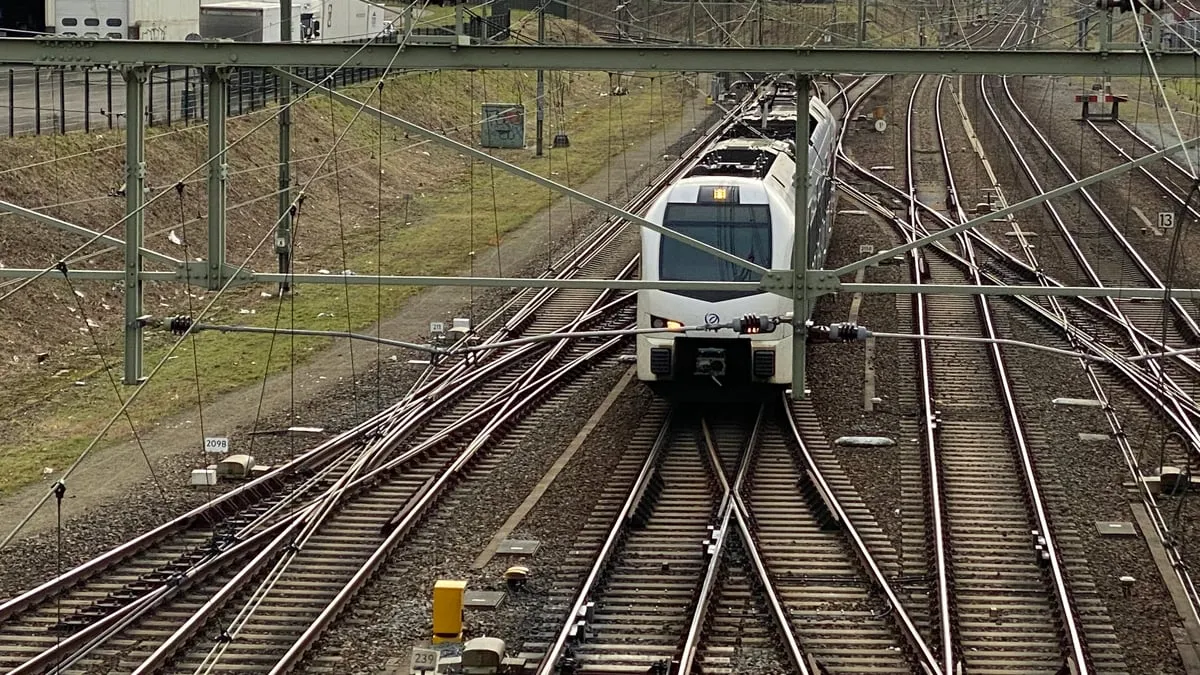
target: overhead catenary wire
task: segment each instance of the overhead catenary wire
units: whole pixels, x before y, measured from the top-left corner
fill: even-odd
[[[333,76],[343,69],[370,45],[374,43],[375,37],[360,46],[319,82],[313,84],[298,96],[284,105],[278,107],[269,117],[250,129],[247,133],[227,144],[226,151],[238,145],[267,124],[275,120],[283,111],[288,110],[306,96],[320,87],[325,81],[332,81]],[[86,242],[78,246],[70,253],[60,258],[61,262],[67,260],[126,222],[132,216],[145,210],[169,192],[164,189],[143,202],[137,210],[128,213],[104,229],[98,232]],[[34,276],[26,278],[15,288],[0,296],[0,303],[55,269],[55,265],[50,265]],[[207,168],[217,158],[213,157],[208,159],[185,174],[180,180],[185,180]],[[413,5],[420,0],[414,0]]]
[[[102,345],[92,324],[92,320],[88,315],[82,299],[84,295],[76,289],[69,275],[69,269],[64,263],[58,268],[67,284],[71,296],[75,298],[76,307],[84,324],[86,332],[101,363],[101,369],[105,374],[111,385],[119,405],[124,403],[120,387],[110,367]],[[124,416],[129,425],[132,437],[145,461],[153,483],[161,499],[166,502],[167,498],[165,489],[146,450],[132,417],[126,409]]]
[[[336,152],[333,159],[334,164],[336,204],[342,269],[344,282],[343,286],[344,304],[347,332],[353,330],[353,321],[351,303],[351,292],[348,272],[351,268],[346,243],[341,173]],[[359,414],[357,372],[355,360],[354,344],[352,340],[348,345],[348,351],[351,379],[351,396],[355,419]],[[331,132],[336,134],[336,119],[332,91],[328,96],[330,114]],[[290,371],[295,372],[295,344],[293,336],[289,353],[291,358]],[[294,408],[295,390],[293,377],[290,397]],[[292,309],[291,327],[295,327],[294,302],[290,304]],[[365,101],[371,100],[369,95]]]
[[[383,119],[381,115],[377,120],[376,130],[378,143],[376,154],[378,161],[376,169],[377,186],[375,219],[376,223],[376,247],[375,274],[380,278],[376,286],[376,336],[381,339],[383,326],[383,287],[382,280],[383,232]],[[375,412],[382,410],[382,346],[377,343],[376,352],[375,383]],[[376,88],[378,105],[381,110],[384,106],[383,95],[385,84],[381,81]],[[407,224],[407,201],[401,228]]]
[[[155,376],[175,353],[190,333],[190,328],[175,341],[159,361],[120,407],[110,418],[79,455],[66,471],[59,477],[63,482],[93,451],[115,423],[139,397],[153,380]],[[272,240],[276,227],[287,215],[286,213],[275,221],[238,267],[201,311],[198,316],[203,318],[233,284],[237,277],[248,265],[250,261],[266,242]],[[15,537],[42,507],[52,494],[49,492],[39,500],[21,521],[19,521],[0,544],[0,551]],[[292,209],[302,199],[309,184],[314,180],[315,176],[328,160],[328,154],[314,172],[314,177],[310,177],[297,193],[292,203]],[[357,111],[340,136],[334,147],[345,137],[366,106],[365,102],[360,104]],[[384,72],[383,77],[387,76],[403,48],[406,40],[401,40],[392,58]],[[124,222],[131,214],[126,216],[103,232],[96,235],[92,242],[117,225]],[[342,67],[357,55],[367,45],[363,45],[342,63]],[[192,174],[211,163],[214,158],[210,158],[202,165],[188,174]],[[0,302],[19,290],[19,288],[0,297]],[[57,268],[57,263],[46,270],[43,274]],[[305,94],[311,92],[318,85],[314,85]],[[153,198],[157,200],[165,191]],[[288,104],[293,106],[298,98]],[[227,151],[232,145],[226,147]],[[35,277],[28,280],[32,281]]]
[[[258,585],[249,603],[245,605],[231,624],[229,634],[231,638],[235,637],[253,616],[262,602],[274,587],[295,555],[297,549],[293,548],[288,556],[278,562],[267,579]],[[232,640],[219,640],[205,657],[197,672],[210,672],[215,668]],[[354,114],[334,143],[331,154],[348,133],[365,109],[370,96],[358,106]],[[398,42],[397,48],[379,80],[382,82],[392,68],[411,34],[411,29]],[[297,540],[298,542],[306,537],[302,531]],[[304,194],[304,187],[299,192],[297,200]],[[184,333],[191,332],[193,327],[189,326]],[[314,177],[320,169],[320,165],[314,172]],[[293,270],[289,269],[288,274],[294,274]],[[295,200],[292,208],[297,208]],[[322,162],[329,161],[327,156]],[[422,7],[428,3],[424,0]],[[313,180],[310,176],[309,183]]]
[[[228,211],[235,211],[265,200],[276,198],[283,190],[275,189],[267,193],[228,206]],[[79,255],[66,261],[68,265],[74,266],[83,261],[89,260],[118,250],[116,246],[103,248],[86,254]],[[414,149],[433,142],[427,139],[422,139],[386,152],[389,156]],[[448,132],[460,131],[464,129],[474,127],[491,120],[498,119],[498,115],[479,121],[473,121],[447,128]],[[254,167],[231,172],[230,176],[249,172],[276,168],[278,164],[270,164],[263,167]],[[174,224],[146,233],[145,238],[167,234],[173,230]],[[20,283],[22,279],[8,279],[0,282],[0,289]],[[342,166],[343,170],[360,166],[373,160],[365,159]],[[331,170],[317,175],[314,181],[332,178],[336,173]],[[180,181],[173,185],[163,186],[164,191],[181,183],[188,185],[207,179],[197,179],[193,181]],[[323,155],[314,156],[292,160],[296,163],[320,159]],[[186,220],[186,224],[200,223],[205,217],[201,215]],[[84,201],[37,207],[40,209],[84,203]],[[89,198],[85,201],[97,201],[110,198],[106,197]],[[353,150],[363,150],[362,146]]]
[[[496,244],[496,255],[497,275],[503,278],[502,242],[495,174],[495,165],[489,164],[488,166],[495,240]],[[488,100],[487,83],[487,70],[481,71],[482,95],[484,101]],[[487,152],[492,155],[490,147]]]

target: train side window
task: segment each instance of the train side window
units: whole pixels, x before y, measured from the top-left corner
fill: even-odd
[[[78,19],[69,17],[62,19],[62,26],[68,26],[73,27],[78,25]]]
[[[106,21],[106,25],[109,27],[120,27],[122,24],[122,20],[119,18],[108,18]]]
[[[86,26],[99,26],[100,24],[99,19],[95,18],[86,18],[84,22]]]

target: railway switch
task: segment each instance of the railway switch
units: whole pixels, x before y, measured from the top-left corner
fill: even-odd
[[[433,593],[433,642],[461,642],[463,630],[463,614],[464,598],[467,582],[458,580],[443,580],[435,581]]]

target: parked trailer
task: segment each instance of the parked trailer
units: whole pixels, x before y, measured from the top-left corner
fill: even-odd
[[[199,30],[200,3],[196,0],[44,0],[47,29],[61,35],[97,38],[159,40],[178,41]]]
[[[280,42],[282,21],[279,3],[268,0],[228,0],[224,2],[204,5],[201,9],[200,20],[200,35],[207,39],[228,39],[245,42]],[[294,12],[291,27],[292,41],[301,41],[301,23],[299,15]]]

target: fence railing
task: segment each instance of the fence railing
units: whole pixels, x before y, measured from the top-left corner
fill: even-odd
[[[118,70],[102,68],[70,70],[59,67],[9,67],[6,74],[0,64],[0,78],[6,77],[7,100],[0,102],[0,129],[7,127],[8,136],[49,134],[81,130],[86,132],[123,126],[125,115],[125,83]],[[147,85],[145,114],[147,125],[160,126],[206,120],[207,114],[208,84],[200,67],[168,66],[152,70]],[[262,68],[233,68],[230,76],[227,115],[238,115],[258,110],[278,101],[281,84],[278,76]],[[484,17],[468,11],[463,28],[464,34],[478,40],[501,42],[509,39],[510,14],[506,0],[497,0],[490,16]],[[320,81],[332,74],[334,88],[376,80],[384,71],[370,68],[330,68],[298,67],[296,73],[312,81]],[[455,25],[416,27],[412,35],[453,36]],[[351,42],[397,43],[401,38],[399,33]]]
[[[5,78],[7,97],[0,106],[0,128],[6,128],[8,136],[38,134],[64,134],[70,131],[111,129],[123,126],[125,115],[125,83],[119,72],[111,69],[69,70],[59,67],[15,67],[0,71],[0,78]],[[206,120],[207,114],[208,85],[201,68],[180,66],[153,69],[148,79],[145,110],[147,125],[162,126]],[[234,68],[230,75],[227,115],[238,115],[258,110],[278,101],[281,85],[279,76],[260,68]],[[300,67],[296,69],[298,74],[312,81],[319,81],[333,73],[333,87],[343,87],[374,80],[382,75],[382,70],[366,68],[341,69]]]

